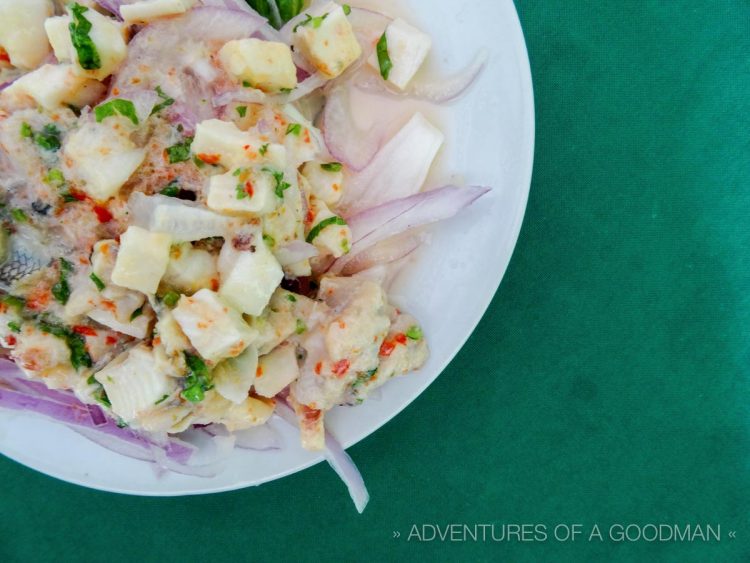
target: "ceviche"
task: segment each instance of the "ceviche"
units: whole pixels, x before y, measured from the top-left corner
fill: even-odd
[[[208,438],[218,455],[234,446],[261,450],[279,447],[278,437],[266,424],[274,414],[299,428],[302,448],[322,451],[347,484],[360,511],[369,498],[358,471],[325,427],[326,413],[339,405],[357,405],[390,379],[421,367],[428,356],[428,326],[388,301],[389,276],[425,241],[420,227],[451,217],[487,192],[487,188],[449,186],[423,191],[425,180],[445,138],[423,114],[416,113],[389,139],[375,129],[362,130],[351,113],[350,96],[354,88],[389,97],[395,103],[414,98],[440,103],[454,99],[468,88],[485,64],[481,55],[459,75],[428,82],[417,75],[431,51],[431,37],[402,19],[336,2],[266,0],[0,1],[0,324],[0,407],[39,413],[68,425],[105,447],[179,473],[212,476],[216,463],[195,463],[196,433]]]

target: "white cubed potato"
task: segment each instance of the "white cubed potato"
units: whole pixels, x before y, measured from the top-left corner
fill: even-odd
[[[320,250],[322,254],[329,254],[338,259],[350,251],[352,237],[351,230],[342,219],[330,211],[325,203],[313,197],[310,200],[310,210],[313,214],[313,221],[309,224],[308,240]]]
[[[89,35],[95,46],[99,59],[99,68],[91,69],[82,68],[78,53],[71,42],[69,46],[69,59],[74,63],[74,71],[79,75],[102,80],[113,73],[127,56],[127,45],[124,38],[124,29],[122,24],[92,9],[89,9],[81,16],[90,22],[91,28]]]
[[[216,119],[212,119],[201,122],[197,125],[194,138],[191,147],[192,152],[200,158],[208,162],[215,162],[227,168],[233,168],[244,165],[259,158],[259,150],[263,143],[252,134],[241,130],[232,122],[223,121]]]
[[[249,346],[240,356],[223,361],[215,368],[212,374],[213,382],[218,393],[228,400],[236,404],[241,404],[247,399],[258,370],[258,349],[254,346]]]
[[[265,424],[273,414],[275,406],[272,401],[267,401],[252,397],[247,397],[242,403],[233,405],[224,412],[219,422],[225,426],[230,432],[237,431],[260,425]]]
[[[219,269],[221,280],[219,293],[224,300],[238,310],[246,314],[256,316],[261,314],[284,277],[282,268],[263,240],[260,230],[247,229],[237,233],[223,245],[219,258]]]
[[[55,56],[59,62],[68,62],[72,61],[73,47],[69,28],[70,22],[70,16],[56,16],[45,19],[44,28],[49,42],[54,52]]]
[[[295,346],[288,344],[277,347],[269,354],[261,357],[259,361],[258,373],[253,384],[255,390],[258,395],[270,398],[275,396],[291,383],[296,380],[299,375],[299,367],[297,361]]]
[[[162,17],[177,15],[185,12],[194,5],[195,0],[142,0],[129,4],[125,4],[120,7],[120,12],[127,25],[138,24],[145,24]]]
[[[244,321],[240,313],[233,309],[216,293],[207,289],[202,289],[192,296],[182,296],[173,312],[174,317],[184,333],[201,356],[209,362],[214,363],[224,359],[238,356],[252,343],[256,336],[256,332]]]
[[[252,87],[268,92],[276,92],[286,89],[294,89],[297,85],[297,70],[292,58],[292,52],[289,46],[283,43],[250,38],[230,41],[223,46],[219,52],[219,59],[226,72],[240,82],[247,82]]]
[[[163,346],[168,355],[178,354],[190,348],[190,343],[177,322],[172,313],[169,309],[164,309],[159,313],[157,322],[155,328],[155,344],[157,340]]]
[[[342,7],[332,2],[315,11],[314,18],[306,23],[299,25],[295,33],[295,39],[305,57],[324,75],[329,78],[334,78],[340,75],[354,62],[361,56],[362,50],[351,25]]]
[[[119,286],[139,291],[146,294],[155,294],[160,282],[166,271],[169,259],[172,240],[169,235],[162,233],[153,233],[136,226],[130,226],[120,239],[120,247],[112,277],[112,281]]]
[[[343,185],[344,177],[343,168],[340,163],[330,162],[311,161],[306,163],[302,169],[301,173],[306,179],[312,195],[329,206],[334,206],[339,203],[343,194]]]
[[[53,2],[49,0],[0,0],[0,45],[7,53],[13,66],[25,69],[35,68],[43,62],[50,50],[44,27],[45,20],[54,14]]]
[[[402,18],[398,18],[389,24],[385,31],[389,55],[392,65],[387,81],[402,90],[406,88],[423,64],[431,48],[432,44],[430,36],[407,23]],[[380,66],[376,51],[368,60],[369,64],[380,73]]]
[[[281,201],[275,193],[276,184],[273,175],[267,171],[254,168],[239,168],[234,171],[221,175],[213,175],[210,180],[207,201],[207,206],[214,211],[230,214],[245,214],[262,215],[273,211]]]
[[[142,163],[146,155],[146,151],[136,147],[123,127],[118,126],[124,118],[111,118],[105,123],[88,122],[67,137],[63,149],[66,177],[76,180],[80,188],[95,200],[104,201],[115,195]]]
[[[14,105],[21,105],[29,102],[33,102],[45,109],[51,111],[58,110],[61,106],[68,105],[76,107],[83,107],[95,103],[106,91],[106,86],[98,81],[77,75],[70,64],[47,64],[23,76],[2,92],[3,99]]]
[[[206,250],[196,249],[189,243],[183,243],[172,247],[166,273],[162,279],[164,283],[184,294],[192,294],[203,288],[210,288],[214,285],[218,286],[219,278],[217,268],[217,258]]]
[[[173,242],[189,242],[208,238],[225,236],[236,226],[237,220],[217,214],[199,205],[174,198],[160,195],[149,196],[137,191],[130,196],[128,204],[134,224],[154,232],[161,232],[171,235]]]
[[[143,343],[120,355],[95,375],[96,380],[103,386],[115,414],[128,423],[135,421],[141,414],[152,409],[161,398],[172,393],[177,387],[176,381],[172,378],[178,375],[177,369],[159,348],[152,349]]]

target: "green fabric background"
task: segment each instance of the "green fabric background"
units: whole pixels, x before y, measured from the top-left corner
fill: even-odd
[[[409,557],[437,560],[588,561],[750,561],[748,404],[750,348],[750,3],[746,0],[518,0],[534,73],[538,126],[535,173],[526,221],[511,267],[484,321],[447,371],[410,409],[352,450],[373,497],[365,514],[358,517],[335,474],[323,465],[257,489],[199,498],[141,499],[94,492],[53,480],[1,458],[0,561],[67,561],[392,560]],[[608,524],[622,522],[712,523],[722,525],[722,543],[483,543],[406,542],[412,523],[483,523]]]

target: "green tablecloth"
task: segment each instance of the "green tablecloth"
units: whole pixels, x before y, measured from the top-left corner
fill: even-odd
[[[682,1],[518,0],[529,46],[537,101],[538,130],[535,172],[527,218],[512,264],[493,305],[471,340],[440,379],[407,412],[350,451],[362,469],[373,498],[365,514],[358,517],[337,477],[325,464],[257,489],[199,498],[141,499],[94,492],[52,480],[2,458],[1,477],[0,561],[52,560],[109,561],[384,560],[409,557],[442,560],[750,561],[748,417],[750,346],[750,4],[747,0]],[[494,524],[497,538],[504,523],[546,525],[547,541],[422,541],[408,538],[414,524],[429,537],[435,531],[423,524]],[[606,538],[611,524],[721,525],[721,541],[619,542]],[[557,541],[554,527],[582,524],[577,541]],[[587,541],[594,523],[600,526],[604,541]]]

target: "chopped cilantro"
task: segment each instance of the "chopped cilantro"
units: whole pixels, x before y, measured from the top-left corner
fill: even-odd
[[[78,55],[78,61],[81,67],[86,70],[93,70],[101,68],[101,60],[95,44],[89,35],[92,29],[92,25],[83,15],[89,9],[75,2],[70,8],[72,20],[69,25],[69,29],[72,43]]]
[[[387,36],[385,31],[377,43],[377,49],[376,47],[378,61],[380,70],[380,73],[384,80],[388,80],[393,66],[388,50]]]
[[[306,324],[301,319],[297,319],[296,322],[296,326],[295,330],[296,334],[300,335],[306,332],[307,328]]]
[[[20,129],[20,135],[24,138],[30,138],[33,136],[33,132],[31,127],[28,123],[24,122],[23,122]]]
[[[17,222],[28,222],[28,217],[26,213],[21,209],[16,208],[12,210],[11,211],[11,215],[13,219]]]
[[[274,177],[276,184],[275,189],[275,193],[278,197],[283,199],[285,190],[291,187],[291,184],[285,181],[283,172],[278,171],[265,167],[262,170],[269,173]]]
[[[344,12],[347,16],[351,14],[351,6],[347,4],[344,4],[343,3],[342,8]]]
[[[236,110],[240,117],[244,118],[246,116],[247,112],[247,106],[238,106],[237,105]]]
[[[177,292],[173,291],[168,291],[170,292],[166,293],[162,299],[162,301],[166,306],[170,308],[174,307],[179,302],[180,296]]]
[[[286,131],[286,135],[290,135],[291,134],[297,136],[299,136],[302,130],[302,125],[298,123],[290,123]]]
[[[130,322],[132,322],[143,314],[144,307],[142,306],[141,306],[132,313],[130,317]]]
[[[135,106],[132,101],[123,99],[113,99],[96,107],[94,111],[97,123],[108,117],[114,116],[118,114],[127,118],[135,125],[139,125],[139,122]]]
[[[326,171],[331,172],[337,172],[341,171],[343,167],[342,163],[336,162],[333,162],[329,163],[321,164],[321,168]]]
[[[242,184],[238,184],[236,187],[236,199],[241,200],[246,199],[251,196],[250,195],[247,190],[246,185]]]
[[[314,29],[319,29],[323,22],[327,17],[328,13],[321,16],[313,17],[309,14],[306,14],[306,19],[294,27],[293,32],[296,32],[299,27],[304,26],[310,26]]]
[[[100,292],[104,290],[105,289],[105,285],[103,281],[93,272],[92,272],[89,277],[94,284]]]
[[[25,299],[21,298],[11,295],[6,295],[2,300],[4,304],[15,309],[20,312],[25,306]]]
[[[312,243],[320,234],[323,230],[329,226],[334,225],[340,225],[345,226],[347,225],[346,221],[342,218],[338,216],[333,216],[328,218],[321,221],[311,229],[306,239],[307,243]]]
[[[64,327],[44,321],[40,321],[38,325],[41,331],[65,340],[70,352],[70,359],[71,363],[76,370],[82,367],[92,367],[93,363],[91,358],[86,349],[84,337]]]
[[[63,305],[67,304],[71,292],[68,280],[68,274],[72,273],[73,269],[72,264],[63,258],[60,258],[60,277],[58,282],[51,287],[51,292],[56,301],[57,301]]]
[[[153,404],[158,405],[160,404],[169,398],[169,396],[168,394],[165,394],[165,395]]]
[[[269,146],[269,144],[267,143],[263,145],[262,145],[259,150],[259,154],[262,156],[265,156],[268,150]]]
[[[160,194],[169,197],[178,197],[180,192],[180,188],[177,180],[174,180],[171,182],[160,191]]]
[[[178,143],[166,149],[167,156],[170,164],[174,164],[188,161],[190,158],[190,149],[193,141],[193,137],[187,137],[182,143]]]
[[[299,14],[303,8],[304,0],[246,0],[249,5],[259,14],[263,17],[269,20],[269,23],[278,30],[285,24]]]
[[[286,295],[286,299],[291,302],[297,302],[297,298],[292,294],[290,293]]]
[[[245,80],[242,81],[242,86],[246,88],[251,88],[252,86],[252,85],[249,81]]]
[[[60,149],[62,145],[61,140],[61,131],[53,124],[48,124],[43,127],[42,132],[34,134],[33,138],[35,143],[43,149],[50,151],[55,151]]]
[[[7,323],[8,328],[13,332],[15,333],[19,333],[21,332],[21,328],[18,322],[14,321],[11,321]]]
[[[276,243],[275,239],[271,236],[266,234],[263,234],[262,238],[265,243],[271,248],[273,248],[274,247]]]
[[[65,179],[63,174],[61,170],[57,169],[51,169],[48,173],[45,180],[48,183],[59,187],[65,183]]]
[[[197,403],[201,401],[205,398],[205,392],[214,387],[211,381],[211,375],[207,366],[201,358],[195,355],[185,352],[184,355],[188,370],[185,376],[184,389],[180,396],[193,403]]]
[[[152,116],[158,113],[164,109],[174,104],[175,100],[164,93],[160,86],[157,86],[155,89],[157,94],[162,101],[154,106],[150,114]]]
[[[417,341],[423,339],[423,333],[422,328],[416,325],[412,325],[405,333],[409,339]]]

